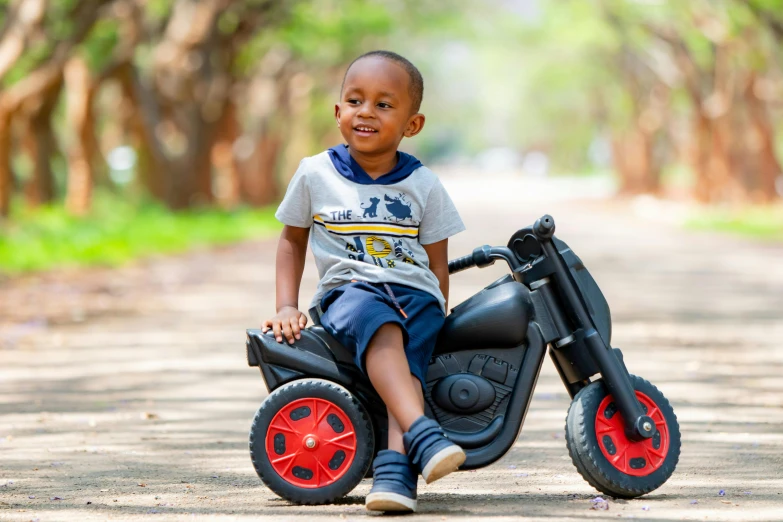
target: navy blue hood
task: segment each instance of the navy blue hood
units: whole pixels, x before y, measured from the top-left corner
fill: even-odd
[[[401,181],[405,179],[423,164],[415,157],[409,154],[398,151],[397,156],[398,160],[396,166],[389,172],[376,179],[371,178],[358,163],[353,159],[348,150],[348,145],[342,144],[328,149],[329,156],[334,166],[339,173],[347,179],[356,183],[367,185],[390,185]]]

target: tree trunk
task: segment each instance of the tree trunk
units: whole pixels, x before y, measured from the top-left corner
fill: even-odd
[[[697,201],[703,203],[710,203],[712,199],[710,187],[711,182],[710,167],[711,129],[710,121],[701,111],[698,107],[695,107],[696,114],[693,128],[692,159],[692,163],[695,176],[694,191],[694,196]]]
[[[122,110],[121,114],[125,117],[127,126],[137,153],[137,176],[149,194],[159,201],[166,202],[166,189],[170,184],[171,173],[167,167],[168,163],[156,134],[155,130],[159,123],[159,118],[156,105],[150,94],[141,83],[138,73],[131,63],[127,63],[118,69],[116,77],[119,82],[123,96]]]
[[[12,3],[6,14],[6,27],[0,45],[0,80],[4,77],[7,72],[12,69],[27,47],[33,33],[38,30],[46,11],[46,0],[20,0]]]
[[[68,160],[68,174],[66,200],[66,207],[69,213],[76,215],[84,215],[90,210],[94,176],[93,168],[94,144],[92,137],[94,133],[93,97],[94,91],[89,69],[85,61],[80,58],[72,58],[66,65],[64,72],[67,92],[66,103],[66,119],[72,132],[67,154]]]
[[[615,137],[612,141],[612,149],[615,168],[619,175],[620,181],[619,193],[625,195],[631,195],[657,192],[659,188],[659,170],[653,155],[654,136],[639,129],[634,129],[628,131],[621,136]]]
[[[276,173],[280,154],[282,147],[282,142],[278,136],[265,132],[260,137],[249,161],[249,168],[244,169],[242,177],[242,191],[245,201],[254,206],[262,206],[270,204],[276,201],[278,195]]]
[[[151,86],[143,85],[137,74],[133,84],[134,102],[140,109],[146,151],[142,154],[156,167],[149,179],[154,184],[160,183],[162,194],[169,208],[180,209],[213,202],[213,152],[223,161],[214,186],[228,186],[228,202],[236,200],[237,175],[228,154],[228,142],[220,137],[220,121],[229,101],[229,89],[236,83],[231,73],[235,57],[242,42],[251,37],[257,27],[274,19],[271,15],[287,10],[280,8],[280,2],[267,1],[259,3],[240,20],[235,32],[227,34],[217,28],[219,17],[232,3],[228,0],[175,0],[162,38],[154,49]]]
[[[312,149],[310,126],[308,117],[310,109],[312,88],[314,84],[313,78],[305,72],[298,72],[291,77],[287,90],[288,96],[287,118],[285,146],[282,159],[281,170],[286,184],[294,174],[301,158],[309,155]]]
[[[235,152],[235,144],[241,135],[241,126],[237,116],[236,105],[232,100],[228,100],[218,125],[215,141],[212,147],[211,159],[215,170],[216,199],[223,208],[235,208],[241,201],[239,166]]]
[[[781,166],[775,151],[775,142],[774,129],[770,122],[767,108],[754,92],[755,80],[755,74],[752,74],[743,94],[748,108],[749,122],[753,136],[749,152],[757,159],[756,192],[760,201],[767,203],[777,200],[776,180],[781,174]]]
[[[41,99],[36,101],[37,106],[31,109],[28,118],[25,140],[25,146],[33,164],[33,177],[24,185],[24,191],[27,203],[32,206],[36,206],[54,201],[54,181],[51,166],[51,160],[57,152],[57,144],[52,127],[52,114],[57,104],[62,87],[62,81],[58,81],[52,88],[42,94]]]
[[[185,136],[187,144],[186,152],[180,157],[171,162],[171,166],[174,176],[174,183],[170,188],[167,200],[171,208],[178,209],[207,205],[214,200],[212,185],[212,170],[211,153],[216,127],[215,122],[205,120],[201,116],[201,107],[194,103],[188,103],[185,110],[188,114]]]
[[[293,62],[289,51],[283,47],[274,47],[259,60],[259,67],[247,90],[247,109],[255,125],[251,133],[245,135],[238,141],[235,152],[242,164],[241,179],[241,189],[243,200],[254,206],[267,205],[276,201],[279,194],[278,172],[286,136],[290,135],[290,127],[293,119],[290,99]]]
[[[0,219],[9,217],[10,211],[11,194],[13,186],[13,174],[11,168],[11,123],[12,119],[11,114],[0,107]]]
[[[732,158],[733,134],[731,130],[731,113],[716,120],[712,121],[709,174],[710,178],[710,202],[738,202],[746,199],[745,191],[741,184],[737,182],[738,173]]]
[[[70,39],[58,41],[50,57],[38,67],[30,72],[22,79],[0,93],[0,216],[7,216],[10,209],[12,179],[10,163],[11,145],[11,123],[14,115],[26,101],[40,95],[61,80],[63,67],[73,48],[81,42],[93,26],[99,14],[101,6],[101,0],[85,0],[76,4],[72,12],[74,24]]]
[[[222,46],[217,29],[217,17],[226,4],[223,0],[176,0],[163,39],[156,49],[154,78],[155,94],[168,120],[170,135],[181,142],[180,150],[169,150],[169,168],[172,178],[167,190],[166,200],[171,208],[180,209],[213,202],[211,151],[216,133],[216,125],[222,115],[231,81],[228,68],[232,62],[230,52]],[[167,136],[163,135],[164,145]]]

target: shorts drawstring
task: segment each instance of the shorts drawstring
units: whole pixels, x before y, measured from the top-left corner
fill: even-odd
[[[390,286],[386,283],[383,283],[385,289],[395,305],[403,317],[407,319],[407,315],[399,303],[396,297],[392,291]]]

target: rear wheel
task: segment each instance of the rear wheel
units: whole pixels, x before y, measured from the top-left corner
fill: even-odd
[[[250,452],[252,461],[259,476],[270,489],[283,498],[299,504],[319,504],[331,502],[350,492],[366,474],[374,455],[374,438],[372,425],[362,405],[343,387],[328,381],[317,379],[304,379],[289,383],[274,391],[263,403],[256,414],[250,432]]]
[[[629,375],[637,397],[646,413],[656,424],[656,433],[652,438],[639,441],[631,441],[626,437],[623,419],[605,385],[601,380],[592,383],[580,391],[574,398],[569,409],[566,421],[566,442],[572,461],[585,480],[601,492],[617,497],[628,498],[637,497],[659,488],[672,474],[678,461],[681,443],[679,427],[675,414],[667,399],[654,385],[639,377]]]

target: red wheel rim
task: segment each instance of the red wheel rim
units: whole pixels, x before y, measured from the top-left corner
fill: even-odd
[[[357,444],[355,430],[350,420],[343,410],[330,401],[316,398],[297,399],[283,408],[273,418],[266,435],[265,446],[268,458],[274,470],[286,481],[296,486],[304,488],[317,488],[326,486],[335,482],[347,472],[355,456]]]
[[[653,438],[639,441],[632,441],[628,439],[625,433],[624,421],[614,402],[612,395],[605,397],[599,406],[596,416],[595,429],[598,444],[604,456],[614,467],[623,473],[633,476],[647,476],[660,468],[666,457],[669,447],[669,434],[665,419],[662,412],[652,400],[642,392],[636,391],[636,395],[647,415],[652,418],[658,431]]]

